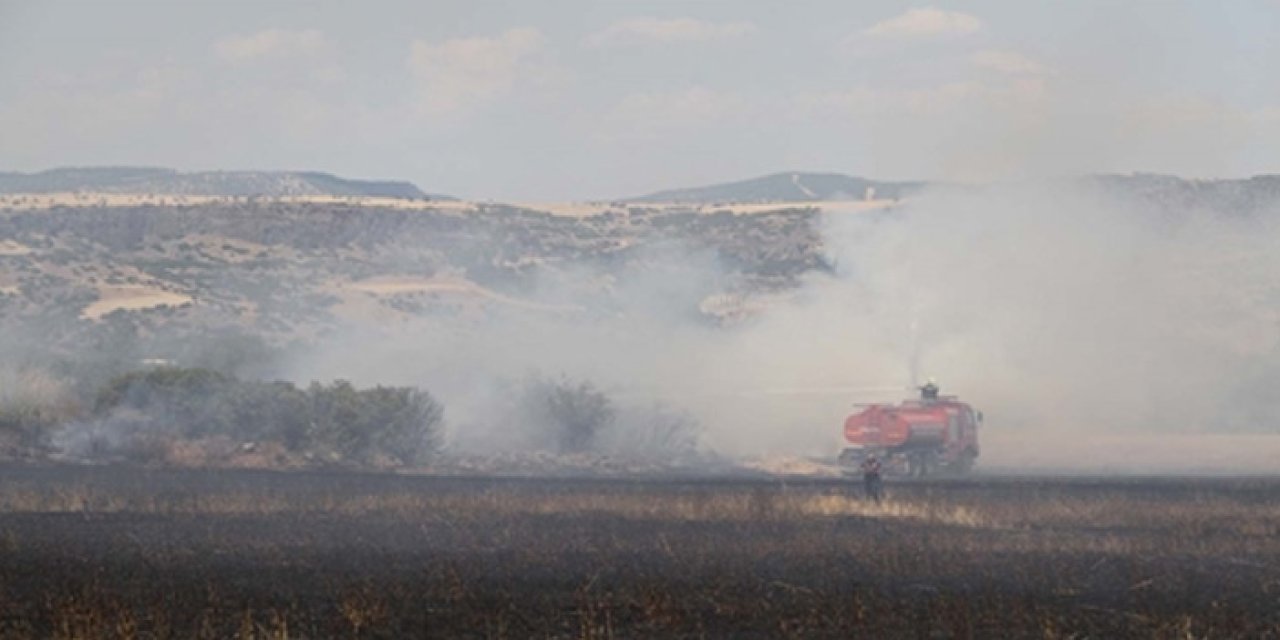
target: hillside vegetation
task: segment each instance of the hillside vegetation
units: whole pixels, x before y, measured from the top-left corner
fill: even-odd
[[[43,211],[0,211],[0,235],[7,243],[0,253],[0,310],[11,331],[38,330],[46,346],[85,347],[103,333],[205,332],[234,327],[274,340],[304,338],[347,321],[481,313],[495,309],[538,309],[544,312],[602,312],[612,308],[609,280],[579,281],[577,304],[548,305],[535,300],[536,285],[573,279],[584,269],[599,275],[618,274],[637,265],[660,264],[664,250],[678,244],[682,251],[706,252],[727,269],[723,282],[708,283],[701,295],[784,288],[805,272],[823,267],[813,211],[787,210],[752,217],[637,208],[622,214],[572,220],[505,206],[481,206],[468,212],[448,209],[409,211],[356,206],[242,201],[171,207],[64,207]]]
[[[141,167],[87,167],[54,169],[33,173],[0,173],[0,193],[96,192],[113,194],[215,196],[294,196],[313,195],[422,198],[429,196],[411,183],[402,181],[351,180],[320,172],[255,171],[226,171],[182,172],[170,169]]]

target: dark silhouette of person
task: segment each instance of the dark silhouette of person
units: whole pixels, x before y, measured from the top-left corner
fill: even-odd
[[[938,399],[939,392],[939,388],[933,379],[929,379],[927,383],[919,388],[922,400],[930,401]]]
[[[864,488],[864,492],[867,498],[873,500],[876,504],[880,504],[883,496],[883,487],[881,477],[881,463],[875,455],[871,455],[862,462],[861,466],[861,470],[863,474]]]

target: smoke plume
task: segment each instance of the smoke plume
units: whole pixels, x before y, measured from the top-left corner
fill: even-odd
[[[726,274],[711,255],[683,247],[666,247],[620,276],[564,269],[547,278],[531,300],[570,313],[521,308],[463,321],[436,319],[396,330],[357,326],[295,364],[296,378],[330,377],[336,371],[361,383],[422,384],[448,405],[454,443],[479,450],[516,446],[528,421],[494,413],[520,378],[532,370],[592,382],[623,406],[659,402],[694,416],[705,428],[702,445],[726,455],[831,455],[840,447],[840,423],[857,402],[898,400],[926,375],[986,412],[984,440],[992,465],[1018,466],[1017,447],[1072,440],[1085,445],[1120,436],[1274,432],[1280,416],[1265,392],[1280,382],[1279,270],[1280,221],[1265,214],[1246,216],[1154,205],[1104,190],[1088,181],[983,188],[938,188],[883,212],[829,212],[818,218],[831,271],[811,274],[794,290],[762,296],[762,311],[741,322],[718,327],[697,313],[699,301],[722,285]],[[1040,454],[1037,464],[1072,467],[1066,453],[1060,461]]]

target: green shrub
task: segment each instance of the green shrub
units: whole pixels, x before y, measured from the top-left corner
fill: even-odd
[[[573,381],[563,377],[554,379],[540,375],[531,375],[525,381],[521,400],[522,418],[530,421],[544,432],[551,444],[561,453],[575,453],[593,449],[598,435],[611,427],[616,419],[616,412],[609,397],[588,381]]]
[[[0,406],[0,433],[8,435],[15,444],[24,447],[37,447],[43,443],[47,433],[57,423],[53,415],[40,407],[27,403],[6,403]]]
[[[408,387],[377,387],[358,391],[349,382],[339,380],[328,386],[313,383],[306,391],[310,420],[307,433],[311,442],[345,458],[366,459],[375,454],[389,455],[404,464],[421,461],[439,449],[441,437],[439,426],[443,418],[443,407],[424,391]]]
[[[46,445],[50,431],[60,425],[78,418],[82,411],[75,399],[70,385],[64,380],[40,369],[26,369],[0,373],[0,433],[7,442],[29,450]]]
[[[277,441],[292,451],[320,453],[334,459],[368,462],[381,455],[405,464],[424,461],[440,449],[444,408],[429,393],[412,387],[377,387],[361,390],[344,380],[327,385],[313,383],[304,390],[288,382],[243,381],[211,370],[167,367],[119,375],[107,383],[97,395],[93,414],[101,421],[119,421],[130,441],[157,434],[186,438],[221,436],[250,441]]]

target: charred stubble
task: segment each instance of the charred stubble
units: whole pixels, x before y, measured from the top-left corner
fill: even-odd
[[[1280,485],[1276,480],[1084,480],[998,479],[893,485],[883,508],[868,505],[848,486],[824,481],[410,478],[384,475],[150,471],[106,468],[12,468],[0,473],[0,630],[5,637],[267,637],[848,637],[1274,637],[1280,633],[1280,514],[1272,499]]]

